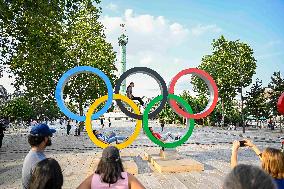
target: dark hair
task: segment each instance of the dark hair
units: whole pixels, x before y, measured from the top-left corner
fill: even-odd
[[[276,189],[276,187],[272,179],[272,177],[259,168],[255,166],[249,165],[243,165],[241,164],[237,166],[226,176],[223,186],[223,189]]]
[[[107,160],[102,158],[99,162],[99,163],[95,172],[95,173],[100,175],[101,176],[101,180],[106,183],[112,184],[116,183],[119,179],[126,179],[122,177],[121,172],[124,172],[124,168],[122,163],[121,158],[119,158],[116,160]]]
[[[29,189],[61,189],[63,184],[63,177],[60,165],[58,163],[55,159],[49,158],[48,158],[39,162],[36,166],[31,177],[30,183],[29,185]]]
[[[28,143],[32,146],[38,146],[44,141],[45,137],[43,136],[39,136],[31,135],[32,134],[28,135]]]
[[[134,84],[134,82],[130,82],[130,86],[132,84]]]
[[[97,130],[93,130],[93,134],[96,135]]]

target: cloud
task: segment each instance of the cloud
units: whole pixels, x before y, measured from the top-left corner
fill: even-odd
[[[219,33],[223,30],[214,24],[212,25],[202,25],[200,24],[191,29],[191,33],[195,36],[199,36],[208,32],[213,33]]]
[[[100,20],[105,27],[105,33],[108,41],[112,43],[115,51],[119,53],[118,38],[122,32],[120,24],[125,24],[126,28],[126,33],[128,37],[127,52],[126,56],[127,58],[126,69],[139,66],[146,66],[158,72],[164,79],[167,84],[171,81],[172,77],[182,70],[190,67],[194,67],[198,65],[202,56],[199,57],[198,51],[205,46],[207,49],[207,45],[200,45],[205,43],[200,39],[196,39],[196,35],[200,35],[206,32],[211,34],[222,31],[215,25],[199,25],[191,29],[184,25],[176,21],[172,21],[162,16],[155,16],[148,14],[137,14],[133,9],[126,9],[122,16],[112,16],[104,15]],[[133,93],[138,96],[145,96],[152,97],[161,94],[158,83],[152,78],[146,75],[138,74],[129,76],[126,80],[127,84],[132,81],[136,84]],[[190,86],[188,86],[188,81],[186,85],[177,85],[176,92],[178,93],[185,89],[191,90]],[[208,45],[208,50],[210,47],[210,42]]]
[[[174,58],[174,61],[173,61],[175,65],[180,65],[185,64],[185,61],[179,58]]]
[[[115,4],[111,2],[112,3],[109,3],[106,7],[106,9],[108,9],[112,11],[118,11],[118,6]]]
[[[153,60],[151,56],[149,55],[145,57],[140,60],[140,64],[146,66],[150,64],[150,62],[151,64]]]
[[[117,46],[117,38],[121,33],[120,24],[122,23],[126,24],[127,34],[129,37],[129,44],[127,45],[131,54],[136,53],[140,51],[144,51],[150,48],[151,49],[157,52],[164,52],[173,47],[179,45],[184,41],[190,31],[187,28],[180,24],[176,22],[171,22],[162,16],[158,16],[156,17],[148,14],[136,15],[132,9],[126,9],[122,17],[114,17],[106,16],[102,17],[101,21],[105,27],[105,32],[107,37],[111,43],[115,46]]]

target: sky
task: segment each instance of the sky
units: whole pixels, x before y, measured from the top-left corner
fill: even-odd
[[[239,39],[252,47],[254,51],[254,56],[257,61],[257,69],[253,79],[258,78],[262,80],[265,87],[268,84],[274,71],[284,71],[284,0],[258,0],[252,1],[242,0],[234,1],[220,0],[216,1],[206,0],[180,0],[176,1],[160,0],[141,0],[137,1],[129,0],[102,0],[101,6],[102,8],[102,14],[100,20],[105,27],[105,32],[107,39],[113,46],[119,60],[119,48],[117,39],[122,31],[119,25],[123,22],[126,26],[126,33],[129,38],[127,46],[127,69],[135,67],[144,66],[151,68],[160,74],[168,84],[175,75],[184,69],[197,67],[201,62],[202,57],[212,52],[211,44],[212,40],[224,35],[227,40],[235,40]],[[127,83],[135,81],[134,95],[143,96],[155,96],[160,94],[159,85],[153,78],[138,73],[127,78]],[[184,90],[191,90],[190,76],[180,78],[175,88],[177,94]],[[13,90],[5,76],[0,81],[7,88],[10,93]]]

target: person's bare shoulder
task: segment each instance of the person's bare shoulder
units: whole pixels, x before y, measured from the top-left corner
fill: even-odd
[[[77,188],[78,189],[91,189],[91,185],[93,174],[91,175],[84,180]]]
[[[145,188],[139,181],[136,177],[129,173],[127,173],[128,175],[129,189],[145,189]]]

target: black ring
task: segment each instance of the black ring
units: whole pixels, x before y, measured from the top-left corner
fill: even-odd
[[[122,82],[129,76],[136,73],[142,73],[154,78],[159,84],[160,88],[162,91],[163,98],[158,108],[149,114],[148,116],[149,120],[150,118],[154,118],[157,114],[161,112],[167,102],[168,91],[167,86],[163,78],[155,71],[149,68],[145,67],[135,67],[125,71],[117,81],[116,79],[115,89],[114,93],[117,94],[119,94],[120,87]],[[121,101],[122,100],[116,100],[118,106],[121,110],[124,113],[128,116],[134,119],[142,120],[143,119],[143,115],[138,115],[134,113],[130,112],[126,109]]]

